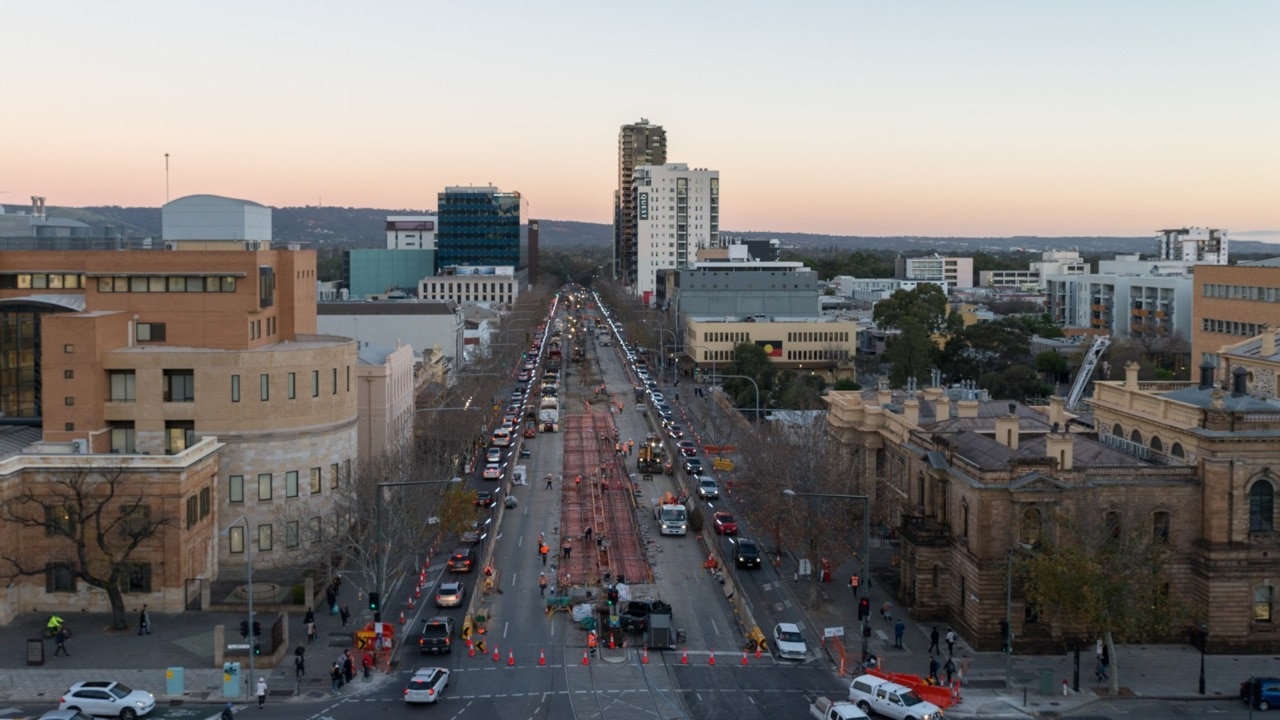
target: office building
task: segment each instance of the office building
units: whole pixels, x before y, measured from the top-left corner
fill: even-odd
[[[895,260],[896,276],[900,278],[946,282],[950,289],[965,289],[973,287],[973,259],[968,257],[946,257],[935,254],[930,256],[908,258],[900,256]]]
[[[1194,264],[1229,265],[1229,248],[1228,231],[1224,229],[1191,227],[1187,228],[1161,230],[1157,233],[1158,259],[1181,261]]]
[[[438,224],[438,216],[432,212],[419,215],[405,216],[389,216],[386,221],[386,249],[391,250],[401,249],[412,250],[412,249],[434,251],[436,247],[436,236]]]
[[[613,263],[614,277],[624,285],[634,285],[637,277],[637,221],[636,198],[633,192],[633,179],[635,168],[642,166],[660,166],[666,164],[667,150],[666,132],[663,128],[642,118],[638,123],[622,126],[619,133],[618,146],[618,168],[617,185],[614,194],[614,248]]]
[[[778,368],[820,374],[828,384],[853,375],[859,328],[856,322],[826,317],[721,317],[713,318],[688,316],[684,323],[684,364],[696,374],[711,372],[718,366],[733,362],[738,344],[753,344],[763,349],[773,365]]]
[[[1204,362],[1216,363],[1221,348],[1261,334],[1266,327],[1280,328],[1280,268],[1271,259],[1231,266],[1201,265],[1195,266],[1192,284],[1194,320],[1191,327],[1192,363],[1197,366]]]
[[[527,203],[519,192],[504,192],[494,187],[454,186],[438,194],[438,208],[439,226],[437,237],[436,271],[449,266],[475,265],[512,266],[523,269],[526,265],[524,223],[527,213]]]
[[[698,250],[719,246],[719,171],[694,168],[682,163],[670,163],[659,166],[639,166],[634,171],[632,186],[635,201],[637,269],[633,286],[635,292],[646,303],[652,302],[656,284],[656,274],[659,269],[688,268]]]
[[[520,278],[512,266],[493,267],[461,266],[443,268],[440,274],[420,280],[417,292],[418,297],[423,300],[448,301],[458,304],[482,303],[494,306],[513,306],[520,294]]]

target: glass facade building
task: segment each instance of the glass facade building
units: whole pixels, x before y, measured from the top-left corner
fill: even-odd
[[[522,255],[522,238],[524,214],[524,200],[519,192],[502,192],[492,187],[450,187],[438,194],[438,209],[439,227],[437,237],[436,268],[437,274],[443,267],[462,265],[485,265],[525,267]]]

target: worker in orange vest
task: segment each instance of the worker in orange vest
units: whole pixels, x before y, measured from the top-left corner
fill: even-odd
[[[539,552],[542,560],[542,564],[545,566],[547,564],[547,560],[549,552],[549,547],[545,543],[540,545]]]
[[[588,645],[591,656],[595,657],[598,643],[597,635],[593,629],[588,635]]]

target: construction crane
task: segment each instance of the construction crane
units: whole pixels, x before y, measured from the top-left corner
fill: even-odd
[[[1111,342],[1111,337],[1099,335],[1094,340],[1084,357],[1066,402],[1066,408],[1072,411],[1076,410],[1083,396],[1084,391],[1104,352]]]

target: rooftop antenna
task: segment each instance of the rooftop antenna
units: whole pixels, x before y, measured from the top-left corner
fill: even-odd
[[[170,189],[169,166],[169,162],[170,154],[166,152],[164,155],[165,159],[165,176],[166,192],[165,201],[168,205],[170,198]]]

